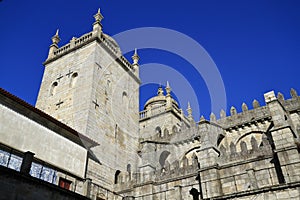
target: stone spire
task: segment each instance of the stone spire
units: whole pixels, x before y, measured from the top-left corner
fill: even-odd
[[[166,97],[167,96],[171,96],[171,88],[168,81],[167,80],[167,84],[165,89],[167,93]]]
[[[132,57],[133,62],[132,65],[134,73],[138,76],[139,76],[139,63],[138,63],[140,58],[137,52],[137,50],[135,47],[134,53]]]
[[[171,92],[171,88],[168,81],[167,81],[165,89],[167,94],[166,95],[166,109],[171,109],[172,107],[172,101]]]
[[[94,16],[95,22],[93,24],[93,29],[94,31],[98,31],[98,30],[102,32],[102,26],[101,22],[104,17],[103,16],[100,11],[100,7],[98,10],[98,11]]]
[[[190,102],[188,102],[187,113],[188,111],[188,117],[189,119],[193,119],[192,113],[192,109],[190,105]]]
[[[135,48],[134,55],[132,57],[133,62],[133,66],[137,65],[138,66],[139,65],[138,62],[140,58],[137,53],[137,48]]]

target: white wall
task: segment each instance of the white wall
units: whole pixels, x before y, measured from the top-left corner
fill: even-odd
[[[23,152],[30,151],[35,153],[35,157],[42,160],[82,178],[84,177],[87,153],[86,149],[78,145],[56,133],[48,129],[18,113],[0,104],[0,142],[11,147],[19,150]]]

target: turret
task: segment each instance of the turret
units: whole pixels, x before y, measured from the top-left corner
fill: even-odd
[[[98,32],[96,31],[102,32],[102,26],[101,22],[104,17],[103,16],[100,12],[100,8],[99,7],[98,11],[94,16],[95,22],[93,24],[93,31]]]
[[[171,88],[168,81],[167,80],[167,84],[165,89],[167,94],[166,95],[166,109],[171,109],[172,107],[172,101],[171,92]]]
[[[132,66],[134,70],[134,72],[136,75],[137,77],[139,74],[139,63],[138,62],[140,58],[137,53],[137,49],[135,47],[134,55],[132,57],[133,62]]]
[[[49,50],[48,59],[54,56],[54,52],[59,48],[58,45],[59,41],[60,43],[60,38],[58,34],[59,34],[59,29],[57,29],[56,34],[50,39],[52,40],[52,44],[50,46]]]

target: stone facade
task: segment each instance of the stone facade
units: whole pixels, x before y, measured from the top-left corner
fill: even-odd
[[[265,105],[261,106],[255,99],[251,110],[243,102],[241,114],[232,106],[228,117],[222,110],[218,119],[212,112],[209,121],[201,117],[199,122],[193,121],[192,108],[188,107],[188,116],[185,115],[171,95],[171,87],[168,82],[166,88],[159,88],[156,96],[148,100],[143,111],[139,111],[139,57],[135,51],[132,64],[123,57],[120,48],[113,38],[103,33],[101,22],[103,18],[99,10],[95,17],[92,31],[78,38],[72,38],[68,44],[58,48],[59,39],[58,31],[53,37],[48,57],[44,64],[45,70],[35,110],[27,106],[18,109],[19,100],[14,99],[8,100],[1,96],[1,123],[6,125],[1,127],[1,143],[22,152],[30,151],[34,153],[35,157],[61,169],[57,173],[71,181],[71,187],[76,192],[92,199],[131,199],[142,200],[169,199],[178,200],[185,199],[300,199],[300,99],[295,90],[291,89],[291,98],[286,100],[280,92],[276,97],[273,91],[264,94]],[[34,116],[42,113],[48,117],[40,119]],[[77,136],[66,135],[67,131],[75,132]],[[46,147],[41,143],[42,139],[49,141]],[[24,132],[23,139],[17,139],[20,132]],[[66,158],[58,149],[65,150]],[[52,121],[57,125],[52,125],[48,120]],[[59,184],[57,180],[53,184]]]

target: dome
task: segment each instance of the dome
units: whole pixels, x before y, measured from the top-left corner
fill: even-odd
[[[168,94],[166,97],[163,93],[163,90],[160,86],[158,89],[157,96],[155,96],[151,98],[145,103],[144,108],[145,109],[147,109],[150,105],[153,108],[165,105],[167,102],[167,98]],[[173,105],[177,108],[178,108],[178,104],[177,101],[170,96],[171,98],[172,105]]]
[[[166,104],[166,97],[164,96],[155,96],[151,98],[145,103],[144,108],[145,109],[149,106],[156,107]]]

